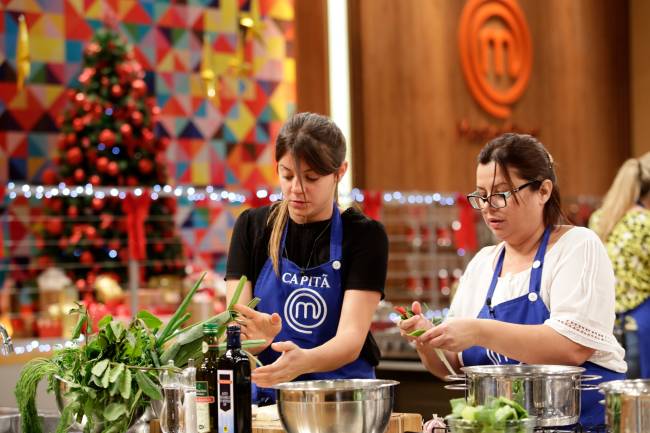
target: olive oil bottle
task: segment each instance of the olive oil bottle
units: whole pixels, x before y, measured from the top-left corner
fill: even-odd
[[[248,356],[241,349],[240,330],[238,326],[232,325],[227,327],[227,350],[218,359],[218,425],[220,433],[250,433],[252,429],[251,390],[251,370]]]
[[[217,392],[217,382],[218,360],[219,356],[218,349],[218,342],[217,338],[218,328],[216,324],[208,323],[203,325],[204,338],[203,336],[202,351],[204,355],[202,364],[196,369],[196,417],[197,425],[196,429],[197,433],[216,433],[218,430],[217,423],[218,415]]]

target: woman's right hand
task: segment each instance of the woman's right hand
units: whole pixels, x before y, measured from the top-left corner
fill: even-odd
[[[270,345],[278,334],[282,328],[282,320],[278,313],[269,314],[257,311],[241,304],[236,304],[232,308],[239,313],[239,317],[235,321],[240,325],[242,340],[263,339],[267,342],[262,346],[258,346],[256,352],[258,353]]]
[[[431,321],[426,319],[422,314],[422,308],[419,302],[415,301],[412,305],[411,308],[414,314],[415,315],[407,319],[400,320],[398,323],[400,330],[400,335],[410,341],[413,341],[417,339],[417,337],[407,335],[418,329],[428,330],[434,326]]]

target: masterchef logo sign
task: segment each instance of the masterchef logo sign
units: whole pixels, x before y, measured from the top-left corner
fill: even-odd
[[[471,94],[483,109],[494,117],[505,119],[511,116],[511,106],[521,97],[527,86],[532,68],[532,50],[530,34],[523,14],[516,0],[469,0],[462,11],[459,30],[459,46],[462,69]]]

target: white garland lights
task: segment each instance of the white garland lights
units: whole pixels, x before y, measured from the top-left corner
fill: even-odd
[[[214,187],[210,185],[203,187],[188,186],[156,185],[149,187],[111,187],[95,186],[88,184],[84,186],[61,183],[57,185],[37,185],[8,182],[7,187],[7,196],[11,201],[19,197],[40,199],[61,196],[69,197],[92,196],[102,199],[108,196],[125,199],[128,193],[132,193],[136,196],[140,196],[148,191],[152,200],[156,200],[160,197],[170,197],[185,198],[191,201],[201,201],[210,200],[216,202],[225,202],[236,205],[240,205],[250,200],[250,192],[235,191]],[[452,206],[456,204],[454,195],[437,193],[415,193],[399,191],[384,191],[382,195],[382,202],[386,204],[421,204],[439,206]],[[350,193],[339,198],[344,201],[362,203],[366,200],[365,192],[355,187]],[[272,192],[266,189],[259,189],[254,193],[258,199],[268,198],[271,203],[282,199],[282,194],[278,192]]]

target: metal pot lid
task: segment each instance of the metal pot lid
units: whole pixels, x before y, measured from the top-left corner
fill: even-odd
[[[335,379],[331,380],[323,380],[297,381],[280,383],[270,387],[278,390],[293,391],[335,391],[369,389],[374,389],[398,385],[400,383],[392,380],[370,379]]]
[[[465,367],[460,368],[467,376],[499,376],[536,377],[545,376],[543,377],[556,376],[581,375],[586,369],[582,367],[558,365],[532,365],[521,364],[517,365],[484,365]]]
[[[632,396],[650,395],[650,380],[646,379],[634,379],[632,380],[629,379],[625,380],[619,380],[604,382],[598,385],[601,393],[608,393]]]

